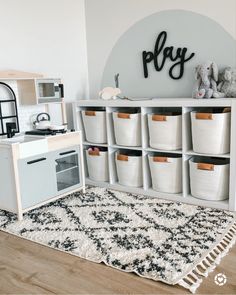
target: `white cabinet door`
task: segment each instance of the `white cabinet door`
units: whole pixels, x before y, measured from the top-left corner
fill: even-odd
[[[69,148],[56,151],[55,151],[53,156],[56,164],[56,174],[57,190],[57,194],[61,194],[71,190],[73,190],[80,186],[81,186],[81,175],[80,156],[79,147],[75,146]]]
[[[47,153],[36,156],[24,159],[18,161],[19,176],[20,182],[20,187],[22,203],[22,208],[25,209],[47,200],[57,195],[56,184],[55,163],[51,154]]]

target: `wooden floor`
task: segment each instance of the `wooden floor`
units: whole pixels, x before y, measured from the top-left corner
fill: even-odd
[[[80,258],[45,247],[7,234],[0,231],[0,294],[192,294],[180,287],[172,286],[139,277],[136,275],[119,271],[101,264],[92,263]],[[205,280],[195,294],[236,294],[236,247],[234,247],[217,268]],[[222,271],[227,277],[228,280],[225,286],[219,287],[214,282],[214,276]]]

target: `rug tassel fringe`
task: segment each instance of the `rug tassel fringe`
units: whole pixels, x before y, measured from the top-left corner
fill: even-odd
[[[178,284],[183,287],[189,290],[190,290],[190,292],[194,294],[202,282],[202,278],[200,277],[207,277],[209,273],[213,271],[220,262],[223,257],[226,256],[229,250],[234,244],[236,240],[236,223],[234,223],[222,240],[195,268],[177,283]]]

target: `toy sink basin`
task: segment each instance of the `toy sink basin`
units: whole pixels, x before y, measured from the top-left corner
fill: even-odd
[[[20,135],[21,136],[17,136],[10,138],[4,139],[0,141],[0,145],[2,144],[11,146],[14,145],[18,145],[19,153],[19,158],[24,158],[29,157],[48,152],[48,143],[46,138],[42,136]]]
[[[41,138],[37,136],[29,136],[23,135],[21,136],[16,136],[14,137],[1,140],[0,144],[6,144],[23,143],[30,142],[38,140],[42,139]]]

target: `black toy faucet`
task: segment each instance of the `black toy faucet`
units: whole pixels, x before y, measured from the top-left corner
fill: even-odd
[[[11,138],[15,135],[16,129],[16,123],[12,122],[7,122],[9,123],[6,123],[7,134],[7,138]]]

